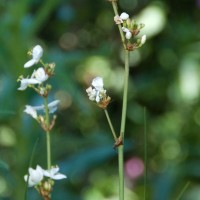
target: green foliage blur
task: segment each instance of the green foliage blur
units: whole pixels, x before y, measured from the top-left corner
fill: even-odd
[[[19,86],[18,77],[23,74],[31,74],[33,68],[24,70],[23,65],[29,58],[26,52],[39,43],[44,49],[44,62],[56,62],[55,76],[50,80],[53,87],[49,100],[60,99],[61,104],[57,114],[57,122],[51,136],[52,140],[53,164],[59,164],[61,173],[68,175],[68,180],[57,181],[54,188],[52,199],[57,200],[63,199],[78,200],[117,200],[118,186],[117,152],[113,147],[113,140],[106,119],[102,110],[88,100],[85,90],[95,76],[103,76],[105,83],[105,87],[113,102],[108,107],[115,129],[119,130],[121,111],[123,79],[123,52],[117,27],[114,23],[112,7],[107,0],[42,0],[0,0],[0,200],[23,200],[25,191],[25,183],[23,177],[26,173],[35,142],[39,139],[34,157],[32,166],[40,165],[46,168],[46,152],[45,135],[43,131],[34,120],[23,112],[25,105],[37,105],[41,103],[40,97],[30,89],[22,92],[17,90]],[[140,23],[146,23],[140,35],[147,34],[147,43],[137,51],[131,53],[129,91],[127,121],[125,137],[125,172],[126,200],[138,200],[143,199],[144,184],[144,108],[146,108],[147,134],[147,200],[170,200],[176,198],[186,183],[191,182],[181,198],[183,200],[200,200],[200,52],[200,0],[181,0],[119,0],[119,12],[126,12]],[[33,188],[28,188],[28,200],[41,199]]]

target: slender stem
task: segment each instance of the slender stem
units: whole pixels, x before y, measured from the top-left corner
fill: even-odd
[[[183,188],[176,199],[176,200],[180,200],[183,194],[188,188],[190,184],[190,181],[188,181],[184,186]]]
[[[122,43],[125,50],[126,50],[125,38],[123,33],[121,24],[118,24],[118,28],[120,33]],[[116,1],[112,1],[112,5],[114,12],[115,16],[118,15],[119,15],[118,12],[117,5]]]
[[[45,121],[47,129],[46,132],[46,138],[47,154],[47,169],[50,169],[51,167],[51,144],[50,135],[50,131],[48,130],[49,128],[50,123],[49,116],[48,102],[47,97],[44,97],[45,114],[45,120],[47,121]]]
[[[124,200],[124,145],[120,145],[118,148],[118,161],[119,177],[119,200]]]
[[[125,126],[126,120],[127,104],[128,88],[129,72],[129,51],[127,50],[125,50],[125,66],[124,81],[124,85],[123,100],[122,111],[121,124],[120,135],[123,141],[124,137]]]
[[[126,121],[127,103],[128,88],[129,70],[129,52],[126,47],[125,38],[123,33],[121,24],[118,25],[118,26],[121,39],[124,49],[125,55],[125,65],[124,84],[123,98],[122,111],[121,121],[120,136],[120,140],[122,140],[122,144],[118,146],[118,158],[119,176],[119,200],[124,200],[124,143],[123,145],[124,139],[125,125]],[[115,16],[118,15],[117,5],[116,1],[112,1],[112,5],[114,12]]]
[[[108,112],[107,109],[104,109],[105,114],[107,119],[112,133],[115,141],[116,143],[117,139],[116,133],[113,126]]]
[[[144,200],[146,200],[146,196],[147,184],[147,139],[146,124],[146,110],[144,107],[144,169],[145,167],[144,172]]]

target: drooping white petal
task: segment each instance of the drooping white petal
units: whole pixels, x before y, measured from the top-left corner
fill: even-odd
[[[94,78],[92,82],[92,87],[93,85],[95,89],[100,91],[103,90],[103,84],[104,86],[103,82],[103,78],[101,77],[97,77],[95,78]]]
[[[32,66],[36,63],[36,60],[34,59],[32,59],[28,61],[24,64],[24,68],[28,68]]]
[[[31,59],[23,65],[25,66],[23,67],[27,68],[33,66],[33,65],[38,63],[43,54],[43,50],[41,46],[39,45],[37,45],[33,48],[32,53],[32,59]]]
[[[60,167],[55,166],[57,167],[54,167],[48,170],[44,170],[43,172],[44,176],[48,177],[55,180],[59,180],[62,179],[67,178],[66,175],[59,173],[58,174],[59,168]]]
[[[17,89],[20,90],[24,90],[29,86],[27,85],[36,84],[40,84],[40,81],[37,80],[33,78],[27,79],[29,78],[24,78],[20,80],[21,82],[21,84],[19,88]]]
[[[25,108],[24,112],[30,115],[35,119],[37,118],[37,111],[34,109],[35,108],[29,105],[26,105]]]
[[[54,100],[54,101],[48,104],[49,112],[50,113],[54,113],[57,109],[57,107],[60,102],[60,100]]]
[[[121,13],[120,17],[122,20],[126,20],[130,17],[129,16],[126,12],[122,12],[124,13]]]
[[[39,61],[43,54],[43,49],[40,45],[36,45],[33,49],[32,52],[33,54],[32,55],[34,60],[38,62],[39,62]]]

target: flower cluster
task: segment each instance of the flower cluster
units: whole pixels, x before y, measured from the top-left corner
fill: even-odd
[[[140,30],[144,27],[144,24],[136,24],[138,23],[134,20],[130,20],[129,15],[127,13],[123,12],[120,16],[118,15],[117,14],[114,18],[115,23],[118,24],[122,24],[122,30],[125,34],[125,38],[128,40],[127,47],[128,50],[133,50],[142,46],[146,41],[146,35],[144,35],[140,38],[134,43],[132,44],[130,41],[130,39],[139,34]]]
[[[59,173],[59,168],[58,166],[52,167],[52,168],[48,170],[44,170],[43,168],[38,165],[37,165],[36,169],[30,168],[28,170],[29,174],[24,176],[24,180],[28,183],[28,187],[35,187],[43,197],[49,197],[52,190],[54,184],[54,180],[59,180],[67,178],[66,175]],[[48,199],[50,198],[46,198]]]
[[[52,168],[48,170],[44,170],[43,168],[38,165],[37,165],[36,169],[30,168],[29,169],[29,174],[24,176],[24,179],[27,183],[28,181],[28,186],[31,187],[35,186],[39,184],[43,181],[45,177],[55,180],[59,180],[61,179],[68,178],[65,175],[58,172],[59,171],[59,167],[58,166],[52,167]]]
[[[43,54],[43,50],[41,46],[40,45],[36,45],[32,50],[27,53],[32,56],[32,59],[31,59],[27,62],[24,64],[24,68],[28,68],[40,62],[43,66],[33,71],[32,76],[31,74],[30,79],[28,75],[25,79],[23,76],[20,76],[18,80],[21,83],[19,88],[17,89],[20,90],[24,90],[28,88],[26,87],[31,87],[42,96],[47,96],[49,91],[51,88],[48,84],[45,86],[43,86],[43,84],[49,77],[53,75],[54,71],[55,65],[54,63],[47,64],[43,64],[41,58]]]
[[[106,90],[102,87],[104,86],[103,81],[104,80],[100,77],[97,77],[92,80],[92,83],[90,87],[86,89],[87,95],[88,93],[89,100],[96,102],[98,106],[104,109],[107,107],[111,99],[106,93]]]
[[[48,78],[52,76],[54,72],[55,64],[52,63],[48,64],[44,64],[41,59],[41,58],[43,54],[43,49],[40,45],[36,45],[32,50],[27,53],[33,57],[29,61],[24,64],[24,68],[28,68],[38,63],[40,63],[43,65],[33,71],[31,77],[23,78],[23,76],[20,76],[18,80],[21,82],[20,87],[17,89],[22,91],[26,89],[27,89],[27,87],[33,88],[37,93],[43,97],[47,97],[49,92],[51,89],[51,85],[48,84],[44,85],[44,82],[48,80]],[[38,111],[44,111],[45,113],[45,105],[37,106],[26,105],[25,108],[24,112],[28,114],[39,122],[44,130],[50,130],[53,126],[55,122],[55,115],[49,127],[46,127],[45,120],[43,116],[41,115],[38,116]],[[59,100],[55,100],[47,105],[48,112],[50,113],[54,113],[57,109],[58,103],[59,105]]]

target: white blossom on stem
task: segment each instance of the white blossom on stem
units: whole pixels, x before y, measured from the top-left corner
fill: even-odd
[[[128,28],[122,27],[122,31],[126,33],[125,34],[126,39],[130,39],[132,36],[132,34]]]
[[[41,46],[39,45],[37,45],[33,48],[32,53],[32,59],[25,63],[24,66],[25,68],[29,68],[29,67],[33,66],[33,65],[38,63],[43,54],[43,50]]]
[[[123,21],[127,20],[129,17],[129,15],[127,13],[123,12],[123,14],[122,12],[120,16],[118,15],[117,14],[114,18],[114,20],[116,24],[120,24],[124,22]]]
[[[48,104],[49,112],[50,113],[54,113],[57,109],[58,105],[60,102],[60,100],[56,100],[52,101],[52,102]]]
[[[103,82],[103,78],[101,77],[97,77],[92,80],[92,84],[93,88],[91,87],[87,88],[86,91],[90,100],[92,101],[96,101],[98,103],[100,102],[102,98],[106,96],[106,90],[104,90],[103,85],[104,85]]]
[[[24,179],[27,183],[28,180],[28,186],[31,187],[36,185],[40,183],[42,180],[44,176],[43,174],[43,170],[38,164],[36,168],[37,169],[29,168],[28,172],[29,170],[29,175],[25,175],[24,178]]]
[[[35,69],[31,77],[34,78],[41,83],[47,80],[48,78],[48,76],[45,71],[44,68],[41,67],[39,68],[36,70]]]
[[[31,79],[27,78],[23,78],[19,81],[21,82],[19,89],[18,87],[18,90],[25,90],[28,86],[29,85],[39,84],[42,83],[38,80],[34,78],[29,78]]]
[[[67,178],[66,175],[59,173],[59,167],[57,166],[55,167],[50,168],[52,169],[47,170],[43,170],[44,177],[45,176],[55,180],[59,180],[62,179]]]
[[[122,20],[126,20],[130,17],[129,16],[126,12],[122,12],[124,13],[121,13],[120,17]]]

